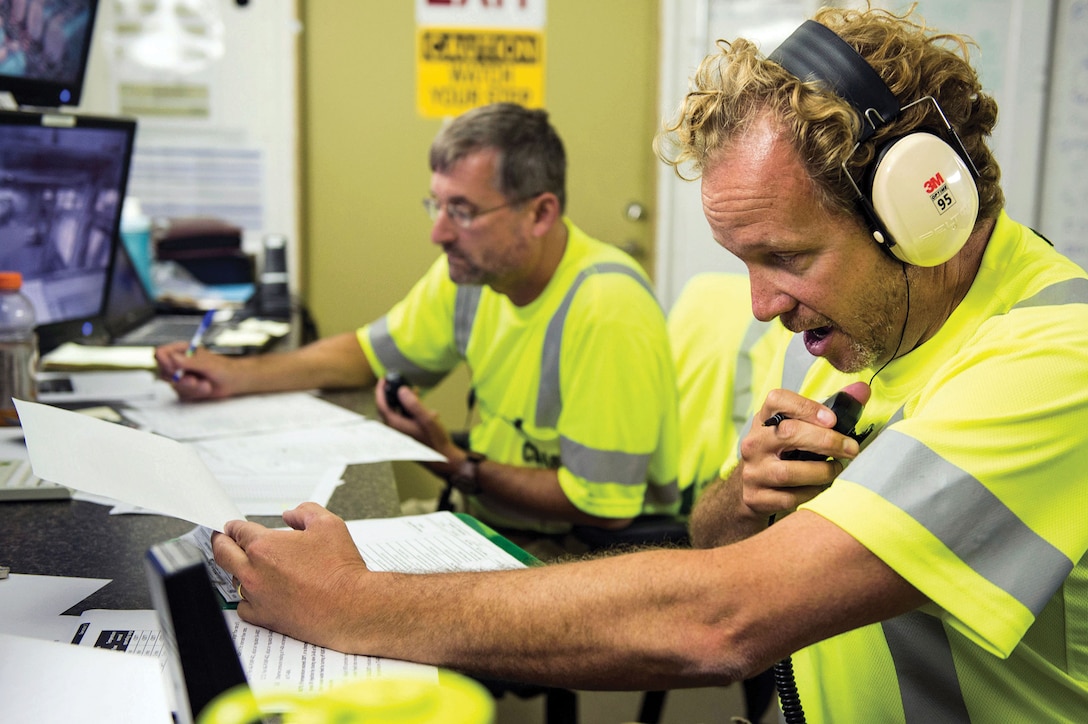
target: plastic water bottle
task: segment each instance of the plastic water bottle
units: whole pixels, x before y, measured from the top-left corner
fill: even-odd
[[[37,394],[35,374],[39,356],[34,309],[30,301],[22,292],[22,275],[18,272],[0,272],[0,425],[9,426],[19,425],[18,415],[11,398],[35,401]]]
[[[137,198],[129,196],[123,201],[120,225],[120,236],[123,244],[142,283],[149,296],[154,299],[156,295],[153,277],[153,251],[151,239],[152,220],[143,213],[141,203]]]

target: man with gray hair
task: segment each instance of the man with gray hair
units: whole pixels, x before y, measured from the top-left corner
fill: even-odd
[[[202,350],[188,358],[181,342],[156,350],[161,372],[184,399],[210,399],[248,393],[298,389],[367,386],[394,370],[416,388],[431,388],[463,361],[471,372],[470,412],[479,414],[465,446],[458,445],[411,388],[399,391],[396,399],[386,399],[383,385],[377,385],[377,407],[386,422],[445,455],[447,462],[425,464],[468,498],[468,511],[516,539],[539,534],[562,534],[576,524],[618,530],[643,513],[673,513],[682,502],[676,481],[678,434],[676,385],[663,314],[643,270],[626,253],[589,237],[564,216],[566,161],[563,145],[544,112],[506,103],[473,109],[444,126],[430,147],[431,193],[422,203],[433,220],[431,239],[444,252],[402,301],[381,318],[357,330],[321,340],[291,352],[232,359]]]

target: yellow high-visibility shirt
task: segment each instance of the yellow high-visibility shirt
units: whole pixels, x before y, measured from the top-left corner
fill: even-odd
[[[446,258],[442,255],[403,300],[384,317],[358,331],[359,341],[377,375],[396,368],[416,386],[431,387],[463,360],[470,370],[479,419],[470,432],[471,448],[501,463],[558,470],[559,483],[572,504],[587,513],[608,518],[634,517],[643,512],[674,512],[680,507],[677,480],[678,431],[676,383],[663,314],[642,268],[626,253],[591,238],[567,220],[568,233],[566,252],[548,285],[538,298],[521,308],[486,286],[455,285],[449,278]],[[531,517],[482,495],[472,499],[472,512],[493,525],[546,532],[563,532],[568,524]]]
[[[802,703],[808,722],[1071,722],[1088,720],[1088,275],[1034,233],[1002,214],[997,222],[972,288],[934,337],[878,372],[858,428],[875,427],[859,454],[829,488],[803,506],[841,527],[927,596],[931,602],[919,610],[813,644],[792,657]],[[869,380],[874,370],[845,376],[820,359],[813,361],[796,338],[785,353],[782,386],[821,401],[852,381]]]

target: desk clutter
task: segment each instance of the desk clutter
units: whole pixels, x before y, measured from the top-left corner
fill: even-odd
[[[283,234],[265,233],[259,255],[252,255],[243,250],[243,229],[223,220],[209,217],[182,217],[157,219],[146,238],[123,246],[130,249],[142,244],[150,249],[138,253],[147,259],[148,269],[140,272],[141,278],[150,280],[147,285],[157,304],[163,309],[202,311],[212,308],[246,308],[249,314],[274,319],[289,319],[292,309],[286,251],[287,239]],[[134,262],[137,257],[129,253]]]
[[[73,489],[92,500],[107,499],[119,510],[129,512],[140,508],[221,530],[226,521],[252,515],[276,516],[308,499],[326,505],[349,465],[397,460],[438,461],[445,459],[432,449],[382,423],[304,392],[252,395],[193,404],[179,402],[170,385],[154,378],[147,387],[131,392],[123,402],[83,404],[89,410],[71,410],[58,407],[65,393],[52,392],[54,404],[16,400],[26,452],[36,476]],[[79,389],[78,374],[73,374],[73,389]]]
[[[133,119],[62,114],[38,110],[0,111],[0,147],[12,150],[0,157],[0,224],[5,228],[0,251],[0,271],[21,274],[23,292],[32,305],[40,347],[46,352],[65,342],[111,343],[128,331],[127,326],[153,312],[186,312],[198,314],[209,309],[242,310],[241,316],[287,321],[295,307],[289,293],[286,237],[280,233],[245,230],[227,220],[202,215],[154,218],[128,192],[128,175],[138,126]],[[244,249],[244,234],[265,234],[261,248]]]
[[[44,371],[155,370],[154,345],[179,340],[187,340],[199,323],[200,317],[189,317],[188,334],[183,332],[154,339],[149,338],[145,344],[128,344],[104,345],[70,341],[61,344],[40,356],[40,369]],[[290,333],[290,324],[281,321],[249,318],[234,323],[228,313],[227,322],[214,324],[203,338],[203,345],[210,350],[221,354],[242,355],[263,352]]]
[[[244,671],[245,681],[264,712],[320,710],[365,681],[388,683],[381,691],[394,692],[403,686],[433,703],[436,686],[449,687],[452,675],[429,666],[327,650],[242,621],[230,605],[238,600],[230,578],[212,561],[209,536],[227,520],[256,515],[274,516],[306,499],[328,504],[332,490],[343,482],[347,462],[426,458],[437,454],[379,422],[306,393],[262,395],[191,405],[178,402],[170,387],[147,371],[131,371],[47,374],[49,395],[65,396],[65,376],[73,377],[71,390],[90,397],[124,397],[75,411],[40,402],[17,401],[26,451],[34,475],[69,486],[72,501],[0,505],[0,561],[11,568],[8,579],[0,582],[0,697],[16,720],[140,721],[190,721],[186,689],[176,687],[174,648],[168,643],[178,624],[167,607],[152,593],[152,608],[103,609],[79,603],[116,584],[105,578],[48,575],[24,568],[26,527],[12,524],[5,511],[37,505],[81,519],[91,510],[111,505],[115,514],[90,526],[104,536],[127,519],[147,520],[153,532],[168,521],[198,526],[180,534],[172,524],[153,543],[170,543],[169,560],[197,560],[215,597],[215,606]],[[363,520],[344,517],[364,559],[375,570],[418,572],[520,568],[536,562],[469,516],[444,513]],[[482,724],[491,720],[492,700],[472,683],[460,692],[459,716],[475,711],[474,718],[452,719],[444,708],[425,721]],[[147,693],[105,710],[83,702],[100,694],[108,681],[123,681]],[[43,701],[27,679],[48,670],[67,695]],[[367,722],[396,712],[404,697],[383,703],[371,693]],[[205,659],[190,659],[184,679],[212,670]],[[66,549],[80,539],[61,526],[50,534]],[[151,572],[137,585],[154,592]],[[127,381],[108,392],[111,379]],[[144,557],[146,547],[125,554]]]
[[[184,268],[196,279],[208,286],[253,283],[255,276],[254,259],[242,250],[243,229],[220,218],[198,217],[164,218],[152,227],[153,257],[160,261],[174,261]]]
[[[44,500],[67,499],[71,497],[71,490],[64,486],[49,481],[45,481],[33,474],[28,461],[15,459],[16,460],[0,460],[0,502],[20,500]]]
[[[151,546],[143,562],[154,608],[139,610],[84,610],[80,616],[57,615],[109,581],[96,579],[11,573],[0,589],[0,692],[11,721],[170,722],[175,711],[176,721],[230,724],[257,721],[255,714],[298,712],[300,721],[328,721],[320,718],[301,719],[302,714],[338,713],[336,721],[377,723],[412,721],[421,724],[486,724],[492,720],[494,703],[481,685],[432,666],[356,654],[346,654],[306,643],[241,620],[233,608],[224,608],[207,574],[209,551],[194,539],[207,539],[211,532],[200,528],[187,535]],[[348,521],[348,528],[368,566],[375,570],[415,573],[518,569],[537,563],[485,526],[467,516],[444,512],[417,516]],[[134,702],[114,702],[114,709],[103,712],[96,708],[102,682],[124,681]],[[40,702],[31,678],[48,670],[66,694],[56,701]]]

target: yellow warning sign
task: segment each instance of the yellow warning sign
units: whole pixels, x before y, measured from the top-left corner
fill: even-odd
[[[536,108],[544,106],[544,33],[521,29],[495,29],[422,27],[417,30],[417,105],[421,116],[432,118],[454,116],[475,107],[495,102],[513,102]]]

